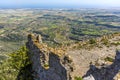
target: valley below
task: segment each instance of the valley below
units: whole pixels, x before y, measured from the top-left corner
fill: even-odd
[[[41,34],[44,40],[43,41],[47,43],[49,45],[53,47],[63,45],[69,45],[69,44],[81,41],[85,41],[84,40],[102,36],[103,35],[114,33],[120,31],[120,17],[119,10],[111,9],[112,10],[108,9],[1,9],[0,12],[0,53],[9,53],[13,51],[18,49],[20,46],[24,45],[27,39],[26,38],[29,33],[32,33]]]

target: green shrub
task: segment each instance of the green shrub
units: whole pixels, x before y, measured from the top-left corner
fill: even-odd
[[[25,66],[29,64],[28,58],[27,51],[26,47],[23,47],[21,48],[17,51],[10,54],[9,55],[10,59],[9,57],[9,62],[12,62],[10,63],[13,68],[17,70],[21,69],[20,68]]]
[[[90,39],[89,42],[91,44],[95,44],[96,42],[96,40],[94,39]]]
[[[75,80],[84,80],[80,77],[75,77]]]
[[[113,62],[114,59],[110,57],[106,57],[104,60],[106,61]]]
[[[109,44],[109,40],[106,38],[104,38],[101,40],[104,45],[108,45]]]
[[[120,45],[120,42],[118,42],[114,43],[116,42],[110,44],[117,46]]]

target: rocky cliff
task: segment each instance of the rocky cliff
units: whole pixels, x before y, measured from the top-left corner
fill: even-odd
[[[83,77],[83,80],[120,80],[120,43],[119,45],[120,41],[120,34],[113,34],[115,35],[106,36],[100,37],[102,38],[97,38],[96,43],[92,44],[87,43],[90,41],[81,43],[85,45],[80,46],[80,48],[72,49],[66,52],[72,57],[74,63],[75,69],[73,73],[74,76],[79,76]],[[108,44],[103,44],[103,42],[108,42]]]
[[[120,49],[120,44],[119,39],[120,41],[120,35],[115,36],[108,39],[109,45],[103,45],[101,39],[104,40],[102,38],[98,40],[99,44],[97,43],[91,49],[83,48],[85,47],[79,49],[73,50],[75,49],[68,49],[68,51],[64,51],[63,49],[59,48],[54,48],[56,49],[47,46],[47,45],[43,43],[40,35],[37,35],[32,34],[28,35],[28,41],[26,44],[27,47],[29,52],[28,51],[28,55],[32,64],[32,74],[34,78],[34,80],[74,80],[73,78],[77,76],[83,76],[83,80],[119,80],[120,78],[120,51],[115,49]],[[110,58],[108,57],[112,57],[113,61],[112,62],[106,61],[105,60],[106,58]],[[90,45],[94,45],[92,44],[87,44]],[[105,39],[106,41],[106,36]],[[114,41],[114,45],[113,43]],[[100,46],[102,47],[98,47]],[[116,51],[116,53],[114,52]],[[69,55],[71,56],[68,56]]]
[[[102,64],[99,68],[94,65],[92,65],[91,63],[90,68],[87,72],[85,76],[82,78],[85,80],[120,80],[120,51],[118,51],[120,50],[116,51],[116,54],[114,62],[110,65],[108,65]]]
[[[67,56],[63,50],[59,49],[54,49],[47,46],[46,44],[42,43],[42,40],[40,35],[29,34],[28,37],[28,42],[26,44],[27,47],[29,52],[28,51],[28,55],[32,64],[32,72],[33,72],[32,74],[34,78],[34,80],[72,80],[71,73],[72,73],[74,69],[72,59],[68,56]]]

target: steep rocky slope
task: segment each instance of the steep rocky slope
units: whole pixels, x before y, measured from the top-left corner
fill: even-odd
[[[40,35],[32,34],[28,35],[28,41],[26,44],[27,47],[29,52],[28,51],[28,55],[32,64],[32,74],[34,78],[34,80],[74,80],[74,77],[79,76],[83,77],[83,80],[119,80],[120,78],[119,79],[120,62],[119,64],[120,58],[120,50],[119,52],[120,46],[120,34],[119,33],[115,34],[109,35],[94,39],[95,40],[87,40],[83,42],[77,43],[66,48],[65,46],[66,51],[60,48],[52,48],[43,43]],[[80,44],[82,47],[79,48]]]
[[[51,47],[47,47],[47,45],[43,44],[41,38],[41,36],[40,35],[36,36],[36,35],[31,34],[29,35],[28,36],[28,41],[26,45],[29,51],[28,53],[30,60],[32,64],[32,69],[33,73],[32,74],[34,78],[34,80],[71,80],[72,76],[71,78],[71,73],[72,73],[74,69],[72,60],[68,57],[70,56],[65,55],[65,52],[63,50],[50,48]]]
[[[88,44],[83,46],[83,48],[75,49],[71,50],[69,49],[67,53],[72,57],[75,67],[75,71],[73,73],[74,76],[79,76],[84,77],[84,80],[113,80],[114,77],[115,80],[119,80],[120,78],[119,79],[120,75],[119,77],[120,64],[119,62],[120,56],[119,58],[120,54],[120,50],[119,52],[120,46],[119,44],[120,40],[120,34],[116,34],[112,35],[108,35],[112,37],[105,36],[103,36],[107,38],[109,43],[108,44],[110,45],[104,44],[103,46],[103,41],[101,41],[103,37],[96,39],[97,42],[96,43],[93,48],[93,46],[88,46],[90,45],[94,45],[92,44]],[[83,43],[85,43],[89,42],[87,41],[85,42]],[[76,46],[75,44],[74,46]],[[98,43],[100,44],[97,44]]]

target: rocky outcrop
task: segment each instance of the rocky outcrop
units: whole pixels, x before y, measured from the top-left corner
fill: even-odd
[[[115,59],[113,63],[110,65],[105,65],[105,64],[100,67],[102,68],[97,68],[96,66],[91,64],[90,67],[90,68],[87,72],[85,76],[83,76],[83,80],[120,80],[120,51],[118,50],[117,49]]]
[[[120,47],[120,46],[114,46],[114,45],[110,47],[106,47],[101,45],[103,47],[101,48],[94,48],[90,50],[84,49],[77,50],[75,51],[71,50],[71,53],[70,51],[66,54],[64,50],[60,48],[52,48],[47,46],[46,44],[42,43],[42,40],[40,35],[37,35],[31,34],[29,35],[28,36],[28,41],[26,45],[28,49],[29,52],[28,53],[30,60],[32,64],[32,74],[34,78],[34,80],[74,80],[73,78],[77,76],[83,76],[83,80],[119,80],[120,78],[120,51],[118,50],[117,50],[116,55],[114,54],[116,49],[119,49]],[[108,62],[104,60],[104,59],[109,56],[113,58],[114,56],[116,57],[115,58],[113,62]],[[115,37],[113,42],[118,41],[119,38],[120,40],[120,37]],[[90,69],[89,69],[88,65],[89,66],[90,64]],[[74,66],[73,64],[74,61]],[[72,60],[71,58],[72,56]],[[71,56],[68,56],[69,55]]]
[[[73,65],[72,59],[68,56],[67,56],[63,50],[59,49],[54,49],[47,46],[46,44],[42,43],[42,40],[40,35],[29,34],[28,37],[28,42],[26,44],[27,47],[29,52],[28,51],[28,55],[30,59],[32,66],[32,72],[33,72],[32,74],[34,78],[34,80],[71,80],[72,78],[71,79],[71,74],[73,71],[74,70]]]

